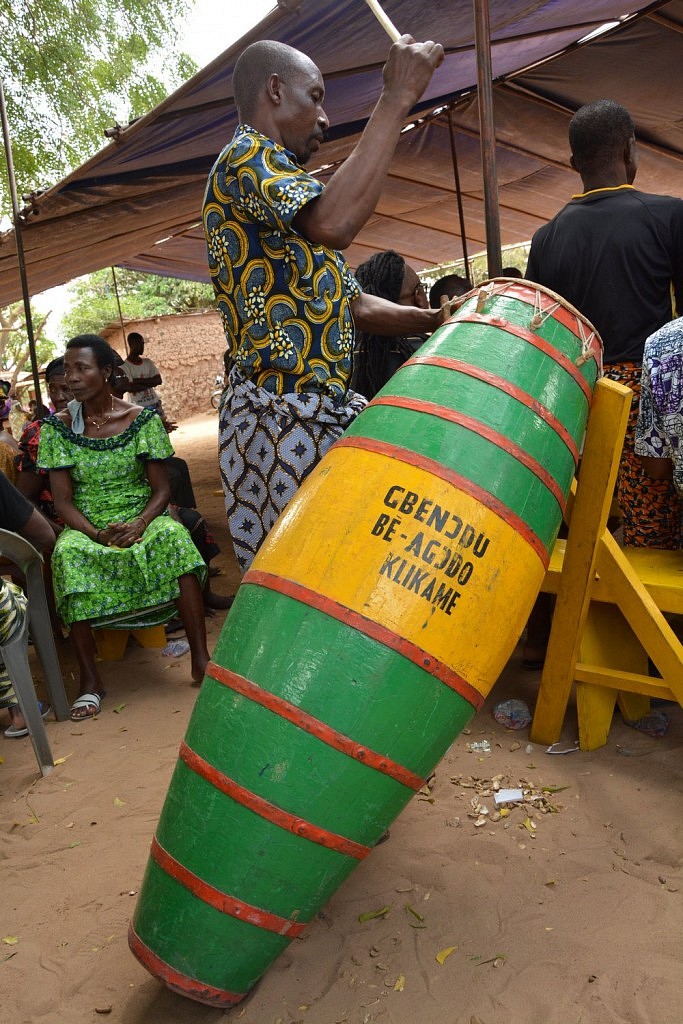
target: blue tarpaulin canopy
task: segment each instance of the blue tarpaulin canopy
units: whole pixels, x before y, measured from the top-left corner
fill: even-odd
[[[30,293],[34,294],[101,267],[114,265],[198,280],[207,280],[205,248],[200,225],[202,198],[208,171],[237,124],[230,81],[235,61],[244,46],[258,38],[275,38],[303,50],[321,67],[326,83],[325,105],[331,124],[330,139],[315,156],[322,178],[349,154],[378,97],[389,41],[363,0],[281,0],[280,5],[248,34],[147,115],[121,131],[97,155],[32,201],[22,231]],[[568,165],[567,123],[575,110],[590,98],[609,97],[623,103],[633,114],[642,148],[638,185],[646,190],[683,195],[683,108],[679,70],[683,65],[683,0],[645,5],[617,0],[489,0],[501,235],[502,245],[525,241],[578,189],[579,181]],[[462,256],[448,119],[452,118],[469,253],[485,248],[483,183],[480,158],[472,0],[384,0],[385,11],[402,32],[443,42],[447,56],[401,138],[378,209],[347,252],[352,267],[377,250],[394,247],[419,269]],[[0,237],[0,306],[21,297],[13,231]],[[607,33],[585,42],[586,37],[610,21],[620,21]]]

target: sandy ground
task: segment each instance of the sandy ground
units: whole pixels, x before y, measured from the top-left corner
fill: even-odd
[[[683,711],[672,707],[668,735],[656,740],[615,721],[606,748],[554,757],[528,741],[528,730],[510,732],[493,720],[492,707],[508,697],[523,698],[533,708],[538,675],[522,671],[518,650],[484,706],[438,767],[433,787],[415,798],[391,828],[391,836],[346,881],[300,940],[293,943],[240,1006],[224,1013],[174,995],[143,970],[128,950],[126,933],[147,858],[147,851],[197,691],[190,686],[188,656],[176,660],[130,645],[123,662],[103,665],[108,695],[98,720],[81,724],[48,722],[48,735],[59,765],[49,778],[40,779],[29,740],[0,740],[0,1023],[7,1024],[83,1024],[100,1020],[120,1024],[210,1024],[224,1018],[242,1024],[489,1024],[680,1024],[683,1015],[682,924]],[[173,437],[178,453],[190,462],[199,503],[223,546],[215,588],[228,593],[238,580],[225,534],[215,453],[216,417],[209,414],[187,421]],[[472,800],[494,810],[490,783],[497,777],[500,785],[529,788],[553,806],[544,813],[516,807],[505,817],[476,826]],[[67,688],[74,693],[73,666],[66,644],[63,659]],[[216,641],[224,615],[208,620],[210,645]],[[577,727],[570,710],[562,739],[571,744]],[[489,740],[490,753],[472,752],[468,744]],[[385,916],[361,922],[358,917],[387,906]]]

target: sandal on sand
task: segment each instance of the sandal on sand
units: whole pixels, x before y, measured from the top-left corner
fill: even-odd
[[[84,693],[75,700],[72,705],[70,711],[70,719],[75,722],[79,722],[88,719],[93,718],[100,712],[101,702],[101,698],[105,694],[91,693]],[[75,714],[76,711],[90,707],[94,708],[94,711],[80,715]]]
[[[6,738],[20,738],[28,735],[29,731],[27,727],[17,728],[12,725],[3,731]],[[41,701],[38,702],[41,716],[44,720],[49,715],[52,710],[52,706]]]

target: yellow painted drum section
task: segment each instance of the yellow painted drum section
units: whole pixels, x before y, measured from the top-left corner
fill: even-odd
[[[531,608],[546,570],[519,532],[466,492],[420,468],[362,449],[333,447],[279,519],[253,565],[253,569],[283,577],[340,604],[408,640],[452,668],[485,697],[509,656],[510,641],[515,642],[521,629],[518,617],[510,614],[511,594],[516,608]]]

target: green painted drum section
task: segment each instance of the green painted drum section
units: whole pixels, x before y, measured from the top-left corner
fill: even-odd
[[[248,679],[352,739],[425,778],[469,720],[474,709],[462,696],[410,661],[348,625],[294,599],[258,586],[242,585],[213,655],[216,663]],[[189,747],[235,782],[287,812],[365,846],[372,846],[413,795],[412,789],[338,750],[222,683],[206,677],[185,736]],[[359,861],[292,833],[244,807],[178,761],[156,833],[160,845],[180,863],[214,888],[283,918],[299,922],[310,921]],[[133,922],[139,937],[158,957],[185,976],[228,991],[245,993],[291,940],[220,912],[198,899],[150,858]],[[266,646],[254,623],[268,623],[268,632],[283,642]]]
[[[239,590],[228,622],[221,634],[213,660],[293,704],[343,734],[383,754],[422,778],[428,775],[453,740],[453,729],[463,729],[473,712],[472,705],[425,670],[352,627],[298,601],[263,588],[244,584]],[[263,635],[253,628],[256,615],[263,616],[274,636],[283,639],[272,646],[263,644]],[[372,842],[381,832],[349,836],[360,842]],[[198,701],[188,735],[194,727],[195,717],[204,713]],[[306,672],[298,663],[306,654]],[[217,741],[228,723],[222,722]],[[360,765],[366,778],[371,769]],[[337,808],[334,813],[345,813],[344,808]],[[249,737],[241,743],[253,742],[253,737]],[[400,786],[402,800],[406,787]],[[317,796],[307,792],[307,800]],[[221,685],[226,694],[233,692]],[[307,791],[305,782],[299,784]]]
[[[433,403],[469,416],[506,437],[513,438],[517,444],[549,472],[562,491],[566,493],[575,472],[574,456],[560,434],[545,420],[530,408],[490,383],[471,378],[461,373],[445,375],[439,367],[424,365],[406,365],[392,377],[391,388],[383,393],[388,396],[399,396]]]
[[[537,291],[543,291],[532,284],[521,282],[516,285],[506,285],[485,301],[483,315],[492,317],[494,329],[501,329],[507,333],[505,326],[500,327],[499,321],[504,321],[515,326],[531,332],[546,341],[555,349],[573,361],[581,349],[581,343],[574,332],[552,313],[544,313],[542,321],[538,326],[530,326],[536,308],[534,298]],[[477,296],[475,295],[463,304],[452,319],[465,317],[476,312]],[[585,369],[588,364],[584,364],[585,380],[589,380],[595,376],[595,363],[592,370]],[[560,299],[556,305],[571,310],[570,306]],[[587,327],[585,332],[588,336],[594,329]],[[477,325],[487,330],[488,324]],[[437,336],[435,331],[430,342]],[[547,297],[549,292],[541,293]]]
[[[580,440],[584,430],[589,406],[588,400],[578,384],[563,367],[537,348],[498,325],[455,321],[446,324],[420,348],[418,356],[435,355],[457,359],[501,377],[536,398],[552,412],[574,438]],[[560,324],[546,321],[543,327],[533,332],[556,347],[573,362],[580,353],[580,346],[574,335]],[[576,370],[593,389],[597,372],[595,362],[591,360]],[[516,325],[528,327],[529,307],[518,303],[513,310],[518,313],[520,304],[526,313],[526,323]],[[471,300],[462,310],[463,316],[473,310],[475,303]]]
[[[240,588],[214,654],[214,661],[340,734],[423,778],[428,775],[474,712],[470,702],[418,664],[325,611],[247,580]],[[249,793],[312,827],[371,848],[414,793],[409,786],[334,748],[299,725],[209,677],[203,683],[186,735],[187,745],[214,768]],[[359,861],[354,857],[297,834],[296,825],[282,827],[230,797],[179,759],[156,833],[160,846],[205,885],[275,917],[300,924],[309,921]],[[286,936],[214,909],[150,859],[132,924],[144,945],[170,968],[170,984],[183,990],[183,977],[228,993],[246,993],[290,940]],[[509,452],[468,429],[420,411],[371,404],[347,433],[393,444],[433,460],[491,494],[514,512],[550,549],[560,521],[559,503],[544,483]],[[437,331],[419,354],[452,357],[509,380],[546,406],[580,444],[589,403],[574,379],[550,357],[505,329],[504,319],[527,329],[535,307],[517,296],[496,295],[484,312],[495,312],[496,324],[452,322]],[[537,460],[566,494],[574,471],[568,447],[538,415],[491,386],[452,369],[416,365],[404,367],[381,393],[436,403],[481,421]],[[535,332],[575,362],[582,349],[569,330],[549,316]],[[472,646],[496,641],[478,634],[478,622],[471,622]],[[591,387],[597,374],[594,360],[581,368]],[[474,312],[475,299],[467,302],[462,315]],[[518,284],[514,287],[531,296],[534,290]],[[538,555],[529,549],[537,573]]]
[[[246,994],[270,963],[289,945],[290,939],[227,915],[203,903],[191,894],[150,858],[143,881],[140,900],[133,921],[135,929],[142,940],[155,954],[185,977],[198,980],[227,992]],[[204,836],[205,845],[213,845],[214,838]],[[249,842],[250,836],[247,831],[243,838]]]
[[[422,412],[371,404],[347,430],[345,435],[365,437],[394,444],[429,458],[460,475],[499,500],[524,521],[549,551],[557,534],[562,514],[556,499],[541,480],[515,457],[492,442],[465,428]]]

